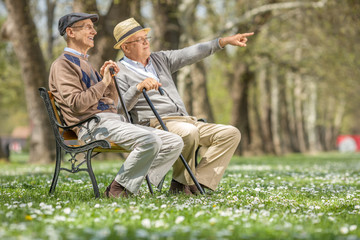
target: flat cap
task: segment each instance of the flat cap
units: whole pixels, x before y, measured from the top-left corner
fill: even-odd
[[[100,17],[96,14],[80,13],[71,13],[64,16],[59,19],[58,28],[59,31],[61,36],[62,36],[65,34],[66,30],[66,28],[71,26],[75,23],[79,21],[87,19],[91,19],[93,23],[94,22],[97,22],[99,18]]]

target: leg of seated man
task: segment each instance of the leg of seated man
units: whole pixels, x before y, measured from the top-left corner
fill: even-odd
[[[158,186],[161,181],[165,175],[173,165],[178,158],[184,146],[183,141],[180,136],[173,133],[145,126],[137,125],[139,127],[143,128],[148,131],[154,133],[159,136],[162,141],[162,145],[159,153],[156,158],[153,162],[149,170],[148,174],[150,181],[153,185]]]
[[[195,175],[195,154],[199,144],[199,131],[193,122],[196,122],[196,118],[187,116],[172,116],[170,117],[163,117],[162,119],[165,124],[170,132],[178,135],[183,139],[184,145],[182,152],[181,152],[184,158],[187,162],[191,170]],[[179,158],[175,163],[173,167],[173,180],[181,184],[186,185],[190,185],[194,184],[191,178],[182,161]],[[151,119],[150,124],[151,127],[161,129],[159,122],[155,119]]]
[[[199,134],[199,130],[193,124],[185,122],[177,121],[167,121],[166,124],[170,132],[174,133],[180,136],[184,142],[184,146],[182,152],[183,157],[184,157],[193,173],[196,175],[195,162],[195,157],[196,149],[198,148],[200,139]],[[193,185],[194,183],[192,180],[190,175],[186,169],[182,161],[179,158],[175,163],[173,167],[173,179],[178,182],[185,185]]]
[[[233,126],[218,124],[199,122],[193,117],[168,117],[163,119],[170,132],[176,133],[182,137],[184,142],[184,147],[182,153],[184,157],[188,162],[196,177],[200,184],[210,189],[215,190],[219,183],[240,141],[241,136],[239,130]],[[178,160],[174,165],[174,179],[179,182],[188,185],[194,184],[181,162]],[[207,148],[195,171],[195,151],[199,145]],[[152,123],[157,127],[156,124]]]
[[[198,181],[210,189],[215,190],[217,187],[233,155],[240,141],[241,137],[240,131],[236,128],[232,126],[228,125],[216,124],[210,123],[196,122],[195,124],[200,132],[200,145],[208,147],[200,161],[196,169]]]
[[[95,136],[95,139],[104,139],[113,142],[126,149],[131,151],[129,155],[116,176],[115,181],[132,193],[137,193],[143,181],[154,161],[157,157],[162,148],[162,139],[154,133],[130,123],[124,122],[121,115],[110,113],[102,113],[97,115],[101,118],[99,124],[93,124],[90,129]],[[163,175],[165,175],[171,167],[170,163],[161,169]],[[174,144],[174,148],[179,149],[182,147],[182,143],[176,142],[167,144]],[[168,161],[172,162],[176,159],[163,158],[162,161]],[[84,137],[79,134],[79,138]],[[172,140],[176,141],[176,137]]]

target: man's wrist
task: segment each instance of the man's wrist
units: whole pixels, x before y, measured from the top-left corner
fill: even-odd
[[[225,38],[219,38],[219,46],[222,48],[224,48],[227,44],[225,40],[223,39]]]
[[[136,85],[136,88],[138,92],[141,92],[141,85],[140,84],[142,83],[140,83]]]

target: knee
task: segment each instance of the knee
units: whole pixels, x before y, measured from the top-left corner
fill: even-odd
[[[239,143],[241,139],[241,135],[240,131],[236,127],[230,126],[226,126],[226,128],[221,132],[222,138],[230,139],[235,144],[239,144]]]
[[[200,134],[198,128],[195,126],[191,125],[185,129],[183,129],[183,131],[181,135],[181,137],[185,145],[188,143],[190,143],[199,142],[200,138]]]
[[[174,144],[173,145],[175,149],[179,149],[181,151],[183,149],[184,145],[183,139],[178,135],[176,134],[172,134],[173,139],[172,141]]]
[[[234,139],[238,145],[239,141],[240,143],[241,138],[241,134],[240,130],[235,127],[231,126],[233,130],[232,129],[233,133]]]
[[[149,133],[147,135],[137,139],[137,145],[141,146],[149,151],[153,151],[155,153],[159,152],[161,148],[162,144],[162,141],[160,137],[155,134]]]

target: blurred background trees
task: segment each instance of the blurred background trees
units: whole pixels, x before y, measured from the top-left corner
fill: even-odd
[[[333,0],[262,0],[256,1],[246,0],[228,1],[206,0],[109,0],[105,1],[65,0],[60,1],[48,0],[31,1],[27,0],[6,0],[0,2],[2,40],[0,44],[0,135],[8,135],[18,125],[30,125],[32,129],[30,161],[51,161],[54,150],[50,143],[48,123],[37,93],[37,87],[47,86],[47,75],[51,63],[63,50],[65,43],[58,34],[57,21],[63,15],[73,11],[82,11],[100,14],[100,20],[97,25],[98,33],[95,40],[95,48],[90,51],[90,60],[98,69],[106,59],[119,59],[122,54],[113,49],[115,41],[111,32],[117,23],[129,17],[134,17],[146,27],[151,27],[152,51],[182,48],[198,42],[236,33],[255,31],[255,35],[249,38],[248,47],[244,48],[229,47],[205,60],[181,70],[175,75],[176,83],[190,114],[214,122],[235,125],[242,133],[242,140],[237,154],[284,154],[292,152],[304,153],[334,150],[337,136],[341,133],[360,134],[358,123],[360,116],[359,103],[360,29],[360,2],[356,0],[337,1]]]

